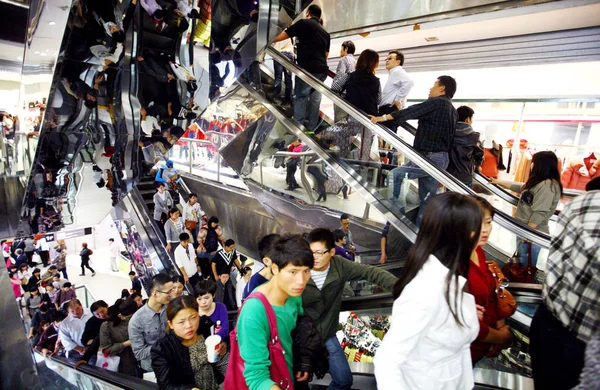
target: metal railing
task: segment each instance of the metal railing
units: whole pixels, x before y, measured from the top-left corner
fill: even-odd
[[[76,293],[77,297],[81,302],[84,308],[89,308],[93,303],[97,301],[96,297],[95,296],[87,286],[88,285],[82,284],[84,285],[77,285],[73,287]],[[83,290],[82,292],[78,292],[78,290]]]
[[[349,103],[334,93],[318,79],[294,64],[276,50],[269,47],[266,51],[272,58],[320,93],[327,97],[337,106],[352,116],[357,122],[401,152],[418,166],[426,173],[451,191],[465,194],[476,195],[471,189],[455,178],[449,175],[442,169],[433,164],[390,130],[382,126],[373,124],[370,119],[358,111]],[[505,213],[498,211],[496,220],[499,225],[513,233],[517,236],[546,248],[550,246],[550,237],[516,221]]]

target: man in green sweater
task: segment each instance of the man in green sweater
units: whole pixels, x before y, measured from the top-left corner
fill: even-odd
[[[308,381],[308,373],[293,373],[292,331],[296,328],[297,317],[303,313],[301,296],[310,277],[310,272],[314,262],[310,246],[300,235],[284,237],[275,243],[268,255],[272,263],[270,267],[273,275],[269,281],[257,287],[255,291],[263,294],[271,305],[276,316],[278,336],[285,352],[285,357],[291,380]],[[249,298],[244,303],[237,322],[237,332],[240,354],[244,361],[244,377],[250,390],[277,390],[281,388],[271,380],[269,369],[270,364],[268,344],[270,340],[270,329],[265,307],[259,299]]]
[[[345,355],[335,334],[338,328],[342,295],[346,282],[351,281],[366,280],[391,291],[396,280],[395,276],[384,270],[370,266],[349,261],[335,254],[335,243],[333,234],[329,229],[319,228],[310,232],[307,238],[314,257],[314,266],[311,272],[311,276],[302,295],[304,312],[314,319],[317,328],[329,352],[329,370],[332,380],[328,388],[329,390],[350,389],[354,381]]]

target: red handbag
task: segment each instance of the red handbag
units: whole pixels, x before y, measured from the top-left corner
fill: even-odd
[[[293,382],[286,362],[284,349],[278,336],[277,327],[277,320],[275,314],[271,305],[263,294],[259,292],[254,292],[248,296],[246,301],[252,298],[259,299],[264,305],[268,320],[270,329],[270,340],[267,345],[269,352],[269,360],[272,362],[269,368],[270,374],[270,378],[283,390],[293,390]],[[230,352],[227,372],[223,386],[224,390],[247,390],[249,389],[244,376],[245,363],[240,353],[237,334],[237,326],[230,334]]]
[[[532,251],[531,242],[527,242],[528,254],[528,264],[524,266],[520,262],[518,249],[515,253],[502,268],[503,274],[508,278],[509,282],[533,284],[535,283],[535,276],[537,271],[536,267],[532,265]]]

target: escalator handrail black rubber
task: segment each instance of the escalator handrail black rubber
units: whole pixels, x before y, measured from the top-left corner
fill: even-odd
[[[455,178],[447,173],[442,169],[432,164],[428,160],[390,130],[382,126],[374,124],[354,107],[332,91],[319,80],[290,61],[273,48],[269,47],[265,50],[271,57],[285,68],[293,73],[317,91],[332,100],[334,104],[340,107],[362,125],[400,151],[427,173],[441,183],[451,191],[466,194],[476,195],[473,191]],[[550,239],[549,235],[539,232],[515,220],[505,213],[498,210],[497,215],[497,222],[506,229],[513,232],[517,236],[525,239],[546,248],[550,247]]]
[[[499,197],[515,206],[517,205],[519,199],[508,191],[499,186],[490,183],[486,177],[475,171],[474,179],[485,188]],[[585,193],[584,191],[569,189],[563,189],[563,197],[570,199]],[[412,135],[416,135],[416,128],[407,122],[398,122],[399,126],[401,127]],[[328,77],[333,78],[337,75],[332,71],[328,69]],[[558,209],[555,214],[559,213]],[[422,102],[423,100],[418,101]]]
[[[84,374],[111,384],[123,389],[130,390],[157,390],[158,388],[157,384],[125,374],[114,372],[98,367],[87,364],[83,364],[75,368],[75,364],[63,356],[52,356],[44,359],[50,359],[54,362],[80,372]],[[37,350],[35,353],[42,356]]]

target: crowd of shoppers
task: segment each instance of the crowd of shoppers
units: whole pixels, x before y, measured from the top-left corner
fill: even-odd
[[[63,352],[80,364],[93,363],[97,354],[119,358],[118,371],[124,374],[157,381],[160,387],[217,388],[234,380],[237,370],[228,362],[238,356],[245,361],[241,376],[250,389],[274,386],[274,374],[268,367],[275,363],[267,348],[272,336],[271,319],[276,318],[277,339],[284,353],[285,369],[278,374],[301,388],[322,368],[331,374],[331,388],[351,389],[353,378],[346,357],[335,334],[338,328],[342,294],[347,282],[366,280],[392,292],[395,299],[390,328],[375,356],[375,373],[379,389],[403,387],[471,389],[474,385],[473,366],[483,359],[495,356],[512,344],[512,332],[500,314],[495,280],[482,248],[490,238],[494,209],[485,199],[452,193],[432,196],[425,207],[420,230],[399,278],[382,269],[358,263],[337,253],[348,254],[343,244],[352,236],[348,216],[341,216],[340,229],[333,231],[318,227],[304,236],[265,235],[258,243],[263,269],[245,280],[234,340],[230,339],[228,312],[237,307],[230,277],[232,270],[242,266],[233,240],[226,240],[214,264],[218,282],[202,278],[194,284],[193,297],[183,291],[186,279],[159,274],[153,277],[149,299],[142,305],[137,276],[132,274],[132,294],[110,306],[99,300],[87,310],[74,295],[71,285],[54,268],[37,280],[51,280],[46,289],[34,288],[29,291],[28,308],[32,317],[29,337],[37,350],[47,355]],[[535,315],[531,329],[531,352],[536,388],[586,388],[578,377],[594,371],[594,343],[597,337],[598,277],[594,271],[598,264],[598,190],[571,201],[560,215],[558,232],[551,245],[543,304]],[[320,353],[309,352],[298,339],[310,331],[323,348]],[[558,339],[568,353],[559,359],[549,350],[548,339]],[[182,233],[180,248],[195,253],[189,234]],[[299,364],[295,357],[303,355],[322,361],[314,366]],[[218,337],[214,351],[206,348],[213,335]],[[229,294],[234,306],[228,308]],[[311,318],[307,326],[304,317]]]

